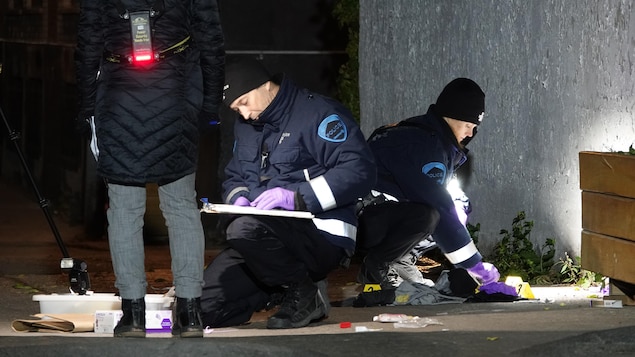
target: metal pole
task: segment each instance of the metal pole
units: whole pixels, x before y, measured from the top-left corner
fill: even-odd
[[[46,218],[64,258],[71,258],[63,242],[58,229],[49,210],[49,202],[47,199],[43,198],[32,175],[27,163],[23,155],[20,147],[18,141],[20,137],[20,134],[14,130],[12,130],[10,125],[3,112],[0,106],[0,114],[9,133],[9,137],[13,143],[20,160],[37,198],[40,206],[44,213]]]

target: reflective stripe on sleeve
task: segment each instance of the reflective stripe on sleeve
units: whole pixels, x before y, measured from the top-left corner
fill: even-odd
[[[323,176],[319,176],[309,181],[310,184],[320,204],[323,211],[326,211],[336,207],[336,203],[335,198],[331,189],[326,180]]]
[[[248,188],[245,186],[238,186],[230,191],[227,196],[226,201],[227,204],[231,204],[231,200],[233,197],[235,195],[240,192],[248,192]]]
[[[468,244],[453,252],[445,253],[445,255],[452,264],[456,265],[471,258],[471,257],[479,252],[472,240]]]
[[[329,233],[336,236],[348,237],[354,241],[356,240],[357,231],[357,227],[349,223],[340,220],[334,219],[325,219],[313,218],[312,220],[315,225],[318,229]]]

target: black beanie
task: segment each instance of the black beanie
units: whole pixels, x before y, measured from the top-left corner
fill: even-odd
[[[223,90],[223,101],[225,105],[229,106],[239,97],[257,88],[271,79],[271,76],[261,63],[261,62],[253,58],[249,57],[247,58],[237,58],[232,61],[228,61],[225,67],[225,84]]]
[[[485,95],[477,83],[467,78],[456,78],[446,85],[439,96],[436,102],[435,110],[438,115],[462,121],[470,122],[476,124],[480,124],[484,113],[484,103]]]

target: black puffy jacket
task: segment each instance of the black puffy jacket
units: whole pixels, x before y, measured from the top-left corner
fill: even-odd
[[[78,31],[78,42],[75,57],[78,87],[80,92],[80,117],[87,118],[94,115],[98,155],[98,173],[110,181],[127,184],[168,183],[196,171],[198,135],[198,116],[217,114],[221,102],[224,79],[224,42],[216,0],[167,0],[154,2],[141,0],[81,0]],[[187,39],[186,49],[149,64],[141,65],[130,64],[125,58],[132,53],[130,21],[119,16],[123,9],[132,12],[146,10],[151,8],[161,10],[151,19],[153,48],[154,52],[161,52]]]

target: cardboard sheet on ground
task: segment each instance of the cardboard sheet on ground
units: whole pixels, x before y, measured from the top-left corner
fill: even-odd
[[[310,219],[315,217],[312,213],[305,211],[270,210],[263,210],[248,206],[240,206],[224,204],[216,204],[208,203],[204,205],[200,212],[222,214],[235,214],[258,215],[276,216],[285,217],[301,218]]]
[[[12,327],[14,331],[19,332],[90,332],[94,330],[94,314],[36,314],[31,316],[36,319],[17,319],[12,322]]]

